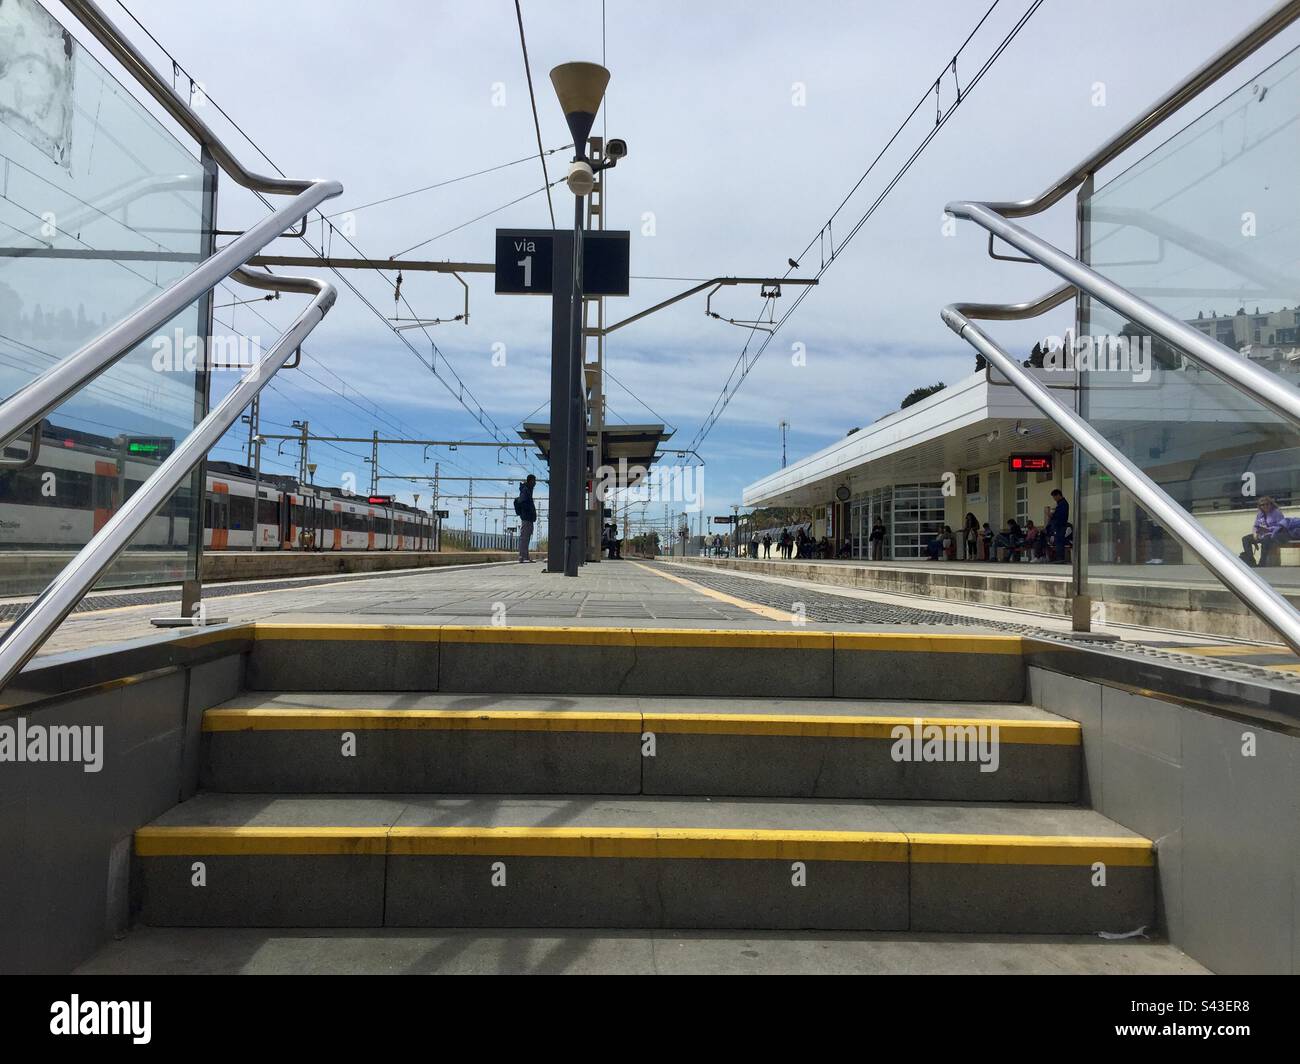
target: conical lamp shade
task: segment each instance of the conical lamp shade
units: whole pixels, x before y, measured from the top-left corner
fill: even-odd
[[[579,155],[585,155],[585,145],[610,78],[609,71],[599,64],[584,62],[569,62],[556,67],[549,74],[574,139],[575,149]]]

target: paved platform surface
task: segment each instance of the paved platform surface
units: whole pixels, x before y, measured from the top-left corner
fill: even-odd
[[[1209,974],[1206,969],[1169,944],[1141,939],[1112,941],[1086,936],[630,931],[341,930],[157,929],[141,927],[104,949],[77,970],[79,974],[978,974],[1078,975],[1083,974]]]
[[[670,562],[622,560],[584,566],[576,579],[545,573],[543,564],[500,563],[409,572],[246,584],[208,602],[209,617],[233,621],[336,622],[602,627],[846,630],[969,631],[1067,635],[1069,621],[1010,607],[920,598]],[[1173,653],[1226,674],[1263,675],[1300,684],[1300,663],[1283,647],[1110,624],[1096,627],[1097,634],[1142,652]],[[159,634],[149,619],[176,611],[164,603],[126,606],[71,615],[43,648],[42,654],[80,650]]]
[[[891,561],[872,561],[868,559],[794,559],[793,564],[827,566],[867,566],[874,569],[902,571],[927,571],[1005,576],[1025,576],[1037,579],[1070,581],[1071,565],[1062,563],[1000,562],[958,560],[935,562],[925,558]],[[1101,581],[1148,585],[1157,583],[1185,587],[1211,587],[1217,589],[1223,585],[1202,565],[1193,563],[1124,565],[1109,563],[1093,563],[1088,566],[1089,579]],[[1260,573],[1275,587],[1300,590],[1300,565],[1285,564],[1261,569]],[[782,562],[775,554],[764,561]]]

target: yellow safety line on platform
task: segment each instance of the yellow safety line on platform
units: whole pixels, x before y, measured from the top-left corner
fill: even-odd
[[[138,857],[250,856],[271,855],[506,856],[668,859],[674,858],[938,863],[968,865],[1087,866],[1100,862],[1113,867],[1149,867],[1154,864],[1154,846],[1148,839],[1123,837],[1040,836],[875,832],[761,830],[700,828],[542,827],[144,827],[135,833],[135,851]]]
[[[685,578],[655,569],[637,562],[632,562],[637,568],[691,589],[699,594],[741,608],[770,620],[777,620],[786,623],[793,623],[798,619],[795,614],[749,602],[703,586]]]

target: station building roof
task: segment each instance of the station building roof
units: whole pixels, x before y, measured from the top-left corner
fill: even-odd
[[[847,486],[854,495],[877,487],[905,483],[939,482],[945,472],[973,470],[1004,462],[1011,454],[1063,451],[1072,446],[1070,439],[1044,418],[1015,387],[992,371],[980,371],[905,409],[896,411],[823,449],[744,488],[744,506],[817,506],[834,500],[837,488]],[[1073,375],[1028,369],[1067,405],[1073,405]]]
[[[659,446],[670,439],[673,433],[662,424],[616,424],[605,426],[602,431],[603,441],[602,462],[616,469],[624,459],[634,484],[638,479],[634,472],[637,468],[649,470],[657,460]],[[550,423],[525,423],[518,435],[537,446],[542,458],[549,463],[551,432]],[[588,445],[594,447],[595,433],[588,431]],[[625,487],[621,473],[616,487]]]

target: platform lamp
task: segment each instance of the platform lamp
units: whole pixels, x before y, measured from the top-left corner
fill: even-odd
[[[569,429],[564,467],[565,543],[565,576],[576,577],[581,553],[581,531],[585,507],[586,426],[583,414],[582,319],[582,248],[584,224],[583,200],[595,187],[595,171],[586,157],[586,144],[610,78],[609,71],[599,64],[587,62],[567,62],[552,69],[550,77],[573,139],[574,155],[565,183],[575,195],[573,250],[573,286],[570,310],[570,338],[567,408],[564,412]]]

